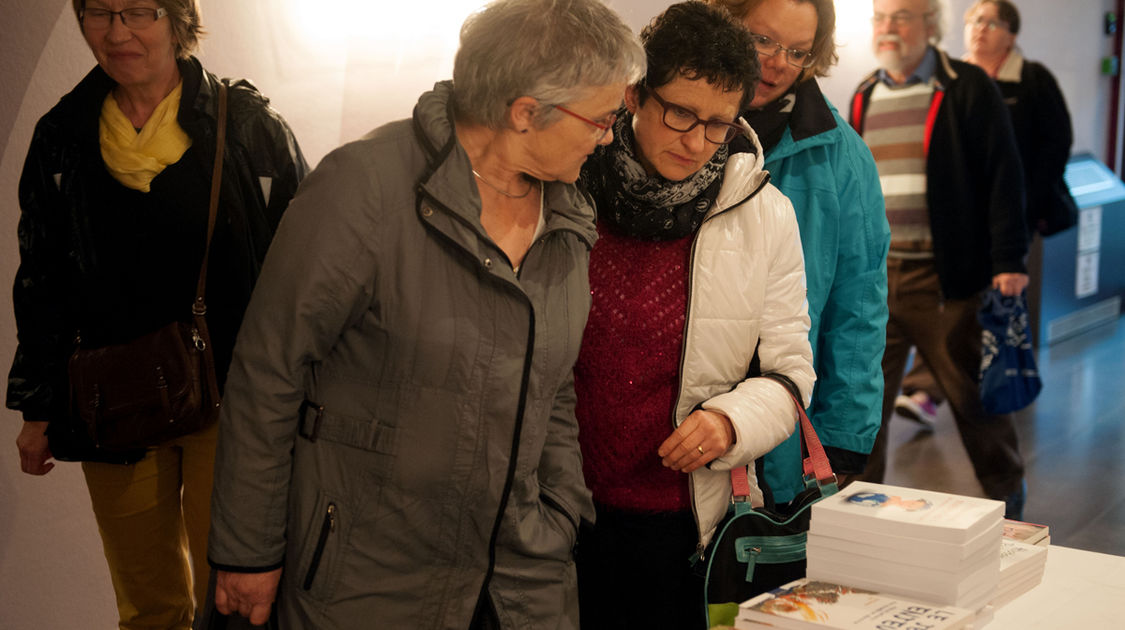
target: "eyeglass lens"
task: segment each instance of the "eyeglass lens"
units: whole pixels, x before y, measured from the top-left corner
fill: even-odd
[[[720,121],[705,121],[699,118],[688,109],[665,100],[650,88],[648,92],[663,108],[662,122],[672,130],[683,133],[690,131],[700,124],[704,125],[704,137],[709,141],[716,144],[725,144],[731,141],[739,132],[740,128],[733,124]]]
[[[165,9],[141,8],[128,8],[121,11],[111,11],[103,9],[85,9],[82,14],[82,23],[89,28],[100,29],[109,28],[112,24],[114,16],[119,16],[123,24],[128,28],[135,30],[139,30],[147,28],[154,24],[156,20],[166,14]]]
[[[987,19],[978,17],[969,23],[973,28],[983,28],[989,31],[993,31],[1002,27],[1007,28],[1007,24],[996,20]]]
[[[923,17],[930,14],[917,14],[906,11],[899,11],[892,14],[875,13],[870,20],[874,26],[879,26],[885,23],[889,23],[898,26],[903,26],[911,22],[920,17]]]
[[[598,123],[598,128],[599,130],[596,135],[599,142],[611,131],[617,117],[616,113],[611,114],[602,121]]]
[[[766,36],[757,34],[752,34],[752,38],[759,55],[771,57],[782,51],[785,51],[785,58],[787,63],[793,66],[801,68],[807,68],[812,66],[814,61],[811,51],[787,48],[777,42]]]

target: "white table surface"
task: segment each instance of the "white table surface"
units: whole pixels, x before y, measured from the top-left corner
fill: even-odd
[[[1092,552],[1051,545],[1049,549],[1043,579],[1039,585],[997,610],[992,621],[983,630],[1024,630],[1033,629],[1056,630],[1125,630],[1125,557]]]

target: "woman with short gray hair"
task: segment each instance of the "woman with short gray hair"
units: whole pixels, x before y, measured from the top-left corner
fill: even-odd
[[[411,119],[390,123],[328,155],[305,182],[271,248],[241,334],[222,415],[209,559],[218,570],[215,607],[263,622],[275,597],[284,628],[576,628],[578,617],[573,550],[580,522],[594,517],[579,454],[572,371],[590,303],[587,261],[595,236],[593,207],[573,185],[588,154],[609,141],[626,86],[644,74],[644,52],[627,27],[599,0],[497,0],[465,21],[452,82],[441,82],[419,98]]]

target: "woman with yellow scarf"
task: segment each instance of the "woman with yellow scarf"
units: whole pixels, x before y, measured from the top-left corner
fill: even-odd
[[[205,249],[216,142],[220,81],[191,56],[202,32],[196,0],[73,0],[73,10],[98,65],[37,124],[19,186],[21,263],[15,280],[14,301],[19,341],[8,384],[7,406],[22,412],[25,423],[17,441],[24,473],[43,476],[55,466],[50,460],[81,461],[117,599],[121,628],[190,628],[197,606],[202,606],[208,574],[206,552],[213,464],[217,431],[214,425],[150,448],[109,450],[96,446],[69,411],[67,364],[80,335],[83,349],[121,344],[189,317]],[[245,81],[226,81],[229,105],[219,201],[206,269],[206,317],[220,390],[223,386],[239,324],[275,228],[307,167],[290,128],[255,88]]]

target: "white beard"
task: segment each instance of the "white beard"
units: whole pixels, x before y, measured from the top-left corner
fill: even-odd
[[[882,68],[893,74],[900,74],[908,69],[912,69],[921,60],[921,56],[925,54],[925,46],[923,46],[917,60],[908,61],[908,57],[912,51],[908,50],[906,44],[898,35],[888,34],[881,37],[873,43],[873,51]],[[897,43],[897,48],[887,49],[880,49],[880,43],[887,41]]]
[[[878,61],[881,67],[889,72],[896,73],[900,73],[904,70],[905,62],[899,50],[881,50],[876,55]]]

